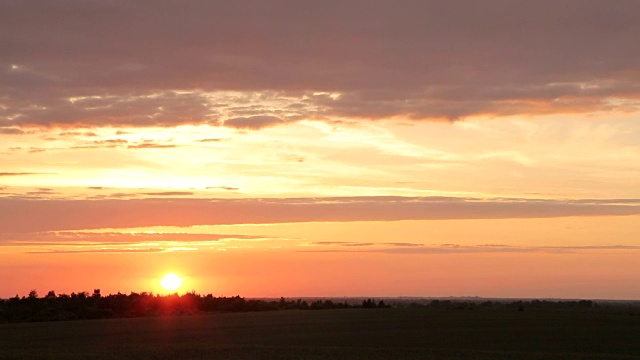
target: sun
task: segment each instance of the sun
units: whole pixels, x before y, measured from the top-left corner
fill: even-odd
[[[181,279],[178,275],[171,273],[169,273],[164,276],[161,281],[161,284],[163,288],[169,291],[174,291],[181,287],[182,281],[182,277]]]

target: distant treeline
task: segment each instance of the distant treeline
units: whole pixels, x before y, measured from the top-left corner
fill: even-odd
[[[247,300],[239,296],[229,297],[215,297],[211,294],[203,295],[192,292],[181,295],[156,295],[149,293],[111,294],[103,297],[97,288],[93,293],[83,292],[57,295],[51,290],[45,297],[39,297],[36,291],[31,291],[28,296],[20,297],[16,296],[7,300],[0,300],[0,322],[28,322],[91,319],[142,317],[168,315],[185,315],[203,312],[239,312],[289,310],[295,309],[304,310],[339,309],[344,308],[386,308],[391,307],[382,301],[375,302],[371,299],[364,300],[361,304],[356,304],[344,302],[334,302],[330,300],[316,300],[308,302],[304,300],[289,300],[282,298],[278,301],[256,300]]]
[[[170,315],[186,315],[207,312],[249,312],[253,311],[306,310],[361,308],[414,308],[454,310],[507,310],[511,311],[540,310],[577,310],[581,311],[628,310],[634,315],[640,315],[640,302],[605,303],[599,304],[590,300],[571,301],[567,300],[558,301],[544,300],[493,301],[479,300],[474,301],[456,300],[422,299],[415,301],[404,299],[386,299],[387,303],[383,300],[366,299],[361,301],[354,299],[339,301],[314,299],[309,301],[300,299],[294,300],[282,298],[274,300],[245,299],[239,296],[229,297],[215,297],[211,294],[203,295],[192,292],[181,295],[156,295],[149,293],[111,294],[104,297],[98,288],[92,294],[84,292],[56,295],[52,290],[40,298],[35,290],[22,297],[16,296],[6,300],[0,300],[0,322],[26,322],[143,317]]]
[[[443,300],[435,299],[427,303],[407,302],[395,304],[397,307],[420,308],[433,308],[467,310],[480,309],[512,309],[520,311],[527,309],[587,309],[599,307],[596,303],[590,300],[564,300],[560,301],[540,300],[531,300],[525,301],[521,300],[513,301],[473,301],[451,300]]]

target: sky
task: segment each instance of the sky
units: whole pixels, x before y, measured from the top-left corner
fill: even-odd
[[[303,2],[283,1],[24,1],[0,0],[0,297],[23,296],[31,291],[65,293],[87,291],[164,293],[159,280],[170,271],[184,278],[180,292],[249,297],[342,296],[467,296],[525,298],[640,299],[640,83],[640,1],[555,0],[407,1],[359,0]]]

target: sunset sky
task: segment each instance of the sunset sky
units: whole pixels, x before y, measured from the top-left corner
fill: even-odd
[[[640,0],[343,1],[20,1],[0,0],[0,299],[31,291],[65,293],[102,289],[102,293],[161,292],[160,278],[171,271],[183,277],[182,291],[253,297],[338,296],[451,296],[640,299]]]

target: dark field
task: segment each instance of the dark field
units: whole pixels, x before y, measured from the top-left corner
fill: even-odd
[[[10,324],[0,324],[0,359],[176,359],[477,359],[640,359],[640,316],[627,312],[564,310],[537,311],[422,309],[348,309],[315,311],[281,311],[124,319]]]

